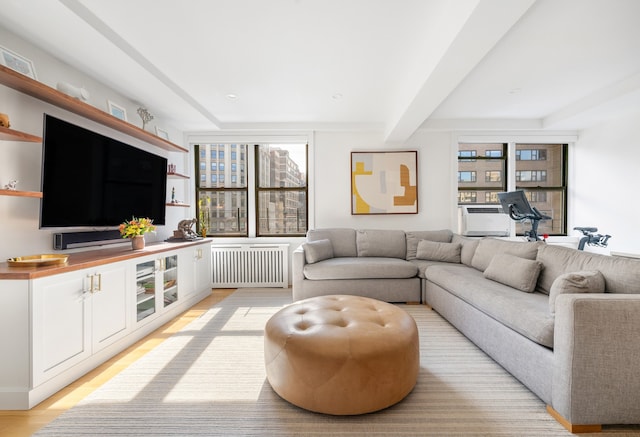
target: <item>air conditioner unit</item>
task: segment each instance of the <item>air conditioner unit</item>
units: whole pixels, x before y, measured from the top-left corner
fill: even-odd
[[[461,211],[461,234],[465,236],[510,236],[511,219],[508,214],[503,213],[502,207],[493,205],[464,205],[460,207]]]

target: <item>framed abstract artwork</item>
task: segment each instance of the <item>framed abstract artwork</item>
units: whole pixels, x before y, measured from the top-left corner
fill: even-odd
[[[417,151],[383,151],[381,152],[351,152],[351,215],[392,214],[418,214],[418,196]]]

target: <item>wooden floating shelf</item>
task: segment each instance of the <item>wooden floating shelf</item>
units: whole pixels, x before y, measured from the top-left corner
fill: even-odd
[[[185,203],[166,203],[166,206],[179,207],[190,207],[190,205]]]
[[[0,83],[28,95],[99,123],[123,133],[168,151],[188,153],[187,149],[155,135],[123,120],[117,118],[106,112],[61,92],[44,84],[12,70],[0,64]]]
[[[42,138],[37,136],[7,128],[0,126],[0,140],[9,141],[14,141],[29,142],[38,143],[42,142]]]
[[[175,173],[167,173],[167,177],[171,179],[189,179],[189,176],[173,172]]]
[[[21,197],[42,198],[43,196],[42,192],[24,191],[12,190],[0,189],[0,195],[12,196]]]

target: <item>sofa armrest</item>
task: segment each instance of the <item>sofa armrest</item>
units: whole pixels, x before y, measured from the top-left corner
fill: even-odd
[[[629,424],[640,423],[640,313],[640,294],[567,294],[559,296],[556,302],[556,310],[554,336],[554,363],[552,397],[552,407],[569,422],[575,424]]]
[[[292,252],[292,287],[294,290],[297,288],[301,289],[304,278],[304,272],[303,272],[306,261],[304,250],[303,246],[301,245]]]

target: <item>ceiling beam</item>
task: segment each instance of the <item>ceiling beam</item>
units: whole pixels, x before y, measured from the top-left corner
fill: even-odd
[[[629,108],[638,108],[640,101],[640,73],[637,73],[625,79],[593,92],[587,96],[572,103],[547,116],[542,121],[543,128],[552,128],[556,126],[561,126],[565,123],[579,118],[583,120],[583,128],[592,121],[615,117],[619,111]]]
[[[388,128],[385,133],[385,142],[389,144],[401,144],[406,142],[409,138],[476,66],[526,12],[536,0],[480,0],[452,42],[449,48],[426,78],[420,89],[416,90],[415,97]]]
[[[59,0],[65,6],[128,56],[196,110],[208,120],[213,123],[216,128],[220,129],[222,124],[217,118],[194,98],[165,74],[116,32],[103,21],[99,18],[78,0]]]

